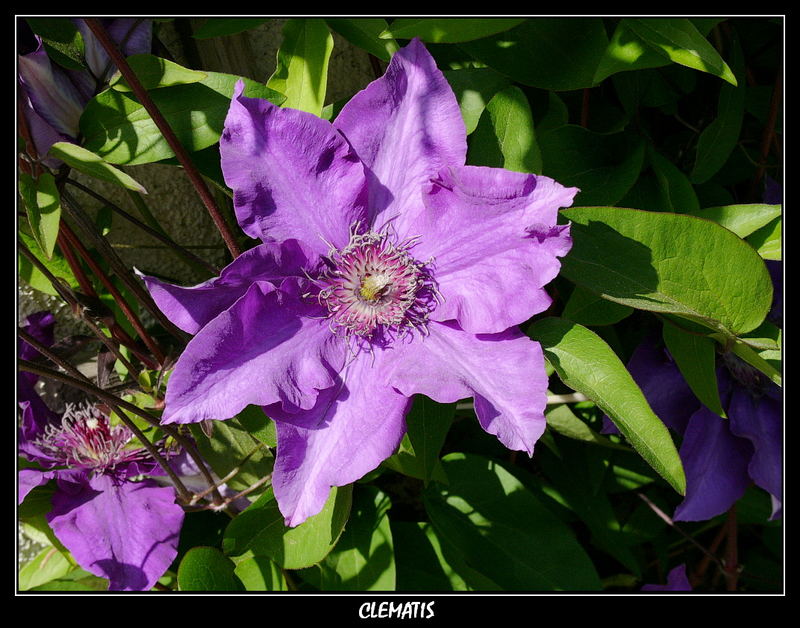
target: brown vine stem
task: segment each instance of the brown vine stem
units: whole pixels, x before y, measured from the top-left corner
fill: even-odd
[[[757,194],[758,186],[764,176],[767,165],[767,158],[769,154],[769,150],[773,140],[779,107],[782,97],[782,68],[779,68],[774,85],[770,103],[770,108],[768,118],[762,135],[762,139],[760,149],[760,162],[750,188],[750,199],[756,199],[759,195]]]
[[[134,376],[138,377],[139,371],[120,351],[118,346],[96,325],[87,312],[87,307],[79,301],[76,294],[56,277],[30,251],[23,242],[18,241],[18,249],[49,281],[58,294],[70,307],[74,314],[80,318],[91,330],[95,335]]]
[[[70,244],[75,248],[112,297],[144,343],[150,351],[159,365],[163,365],[165,360],[164,354],[156,343],[145,329],[138,317],[121,294],[108,276],[92,257],[83,245],[71,230],[66,230],[65,235]],[[148,360],[143,361],[152,368],[152,363]]]
[[[100,21],[95,18],[85,18],[85,22],[112,59],[141,104],[146,110],[162,134],[182,166],[205,206],[221,235],[233,258],[239,257],[241,251],[234,237],[217,206],[209,189],[202,177],[193,164],[188,153],[175,135],[170,126],[144,88],[120,51],[108,34]]]
[[[186,262],[195,268],[200,268],[214,276],[219,275],[219,269],[212,265],[175,242],[169,237],[137,219],[119,206],[79,182],[72,179],[66,179],[66,183],[75,187],[99,201],[103,203],[113,211],[133,224],[149,235],[163,243],[183,257]]]
[[[139,279],[133,275],[107,240],[100,232],[92,220],[81,207],[77,200],[65,189],[61,189],[62,207],[70,218],[79,226],[81,230],[88,238],[98,253],[108,264],[110,268],[133,294],[140,304],[147,308],[160,324],[177,339],[185,343],[188,336],[170,321],[157,306]]]

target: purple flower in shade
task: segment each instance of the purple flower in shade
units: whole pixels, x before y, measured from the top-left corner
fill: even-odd
[[[68,70],[52,62],[48,56],[40,37],[35,36],[36,46],[35,51],[18,56],[18,76],[23,115],[27,121],[38,156],[44,156],[54,143],[62,141],[74,141],[79,133],[79,119],[87,102],[102,89],[116,70],[105,51],[82,19],[73,19],[83,38],[86,70]],[[106,29],[125,55],[144,53],[150,50],[152,21],[131,18],[103,19]],[[51,166],[61,163],[51,159]]]
[[[547,380],[541,348],[515,327],[551,303],[543,286],[554,278],[571,244],[568,226],[556,226],[558,208],[570,205],[577,189],[564,187],[547,177],[465,165],[466,133],[454,94],[425,47],[416,39],[393,57],[384,76],[353,97],[332,124],[312,115],[243,96],[241,83],[236,87],[220,143],[223,173],[234,194],[235,214],[244,232],[263,242],[240,256],[217,277],[189,289],[143,278],[157,304],[180,328],[194,335],[175,366],[167,388],[164,422],[185,423],[232,417],[249,404],[261,405],[276,422],[278,444],[273,479],[274,492],[287,525],[294,526],[320,511],[332,487],[355,482],[393,453],[405,432],[405,417],[415,393],[446,403],[472,396],[480,425],[509,448],[531,452],[543,430]]]
[[[667,576],[667,583],[664,585],[646,584],[641,587],[641,591],[646,592],[671,591],[676,592],[682,592],[693,591],[686,574],[686,565],[682,564],[672,569]]]
[[[159,475],[164,473],[146,450],[131,446],[132,433],[122,425],[112,426],[104,413],[92,406],[68,406],[63,416],[51,411],[33,389],[34,380],[25,384],[20,373],[19,404],[22,414],[18,440],[19,452],[37,466],[20,469],[18,480],[19,504],[36,487],[55,479],[56,486],[51,509],[46,518],[56,536],[85,570],[110,580],[110,590],[145,590],[151,588],[176,557],[178,539],[184,515],[183,510],[175,501],[175,490],[171,487],[162,487],[151,478],[138,479],[143,475]],[[32,315],[24,329],[47,345],[47,333],[52,343],[52,323],[46,316]],[[26,343],[21,343],[20,356],[29,359],[36,350]]]
[[[657,415],[683,438],[679,453],[684,466],[687,481],[686,496],[674,513],[674,520],[693,521],[706,520],[725,512],[741,497],[751,482],[771,493],[773,506],[772,519],[780,517],[782,488],[782,390],[764,375],[730,352],[719,359],[717,376],[720,399],[728,419],[723,419],[701,404],[689,387],[668,351],[650,338],[637,347],[628,364],[628,369]],[[607,421],[604,432],[615,431],[613,425]]]

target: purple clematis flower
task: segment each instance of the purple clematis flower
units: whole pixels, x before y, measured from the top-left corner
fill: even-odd
[[[721,360],[717,372],[719,395],[728,419],[723,419],[701,404],[686,383],[668,351],[646,341],[636,349],[628,367],[653,409],[666,425],[684,437],[679,451],[687,477],[686,497],[674,512],[674,519],[680,521],[697,521],[706,520],[725,512],[741,497],[751,482],[770,493],[773,501],[772,519],[779,517],[782,489],[782,390],[762,374],[733,354],[726,354]]]
[[[692,591],[692,588],[686,573],[686,565],[682,564],[672,569],[667,576],[667,583],[664,585],[648,584],[641,586],[641,591],[646,592],[669,591],[681,592]]]
[[[237,220],[246,234],[263,242],[238,257],[215,278],[188,289],[143,277],[154,299],[175,324],[194,336],[176,364],[168,384],[164,422],[185,423],[232,417],[250,404],[260,405],[276,421],[278,445],[273,478],[274,493],[287,525],[296,526],[321,510],[332,487],[353,483],[394,453],[405,431],[405,416],[416,393],[447,403],[472,396],[480,425],[509,448],[531,452],[545,428],[546,378],[541,347],[516,328],[552,302],[543,287],[556,276],[571,244],[568,225],[556,225],[558,208],[569,206],[578,189],[564,187],[547,177],[466,165],[466,132],[455,96],[424,45],[416,40],[395,54],[384,76],[353,97],[332,124],[313,115],[244,96],[242,83],[236,87],[220,143],[223,174],[233,193]]]
[[[28,124],[38,156],[44,156],[54,143],[62,141],[74,141],[79,133],[79,120],[86,103],[104,87],[116,69],[105,51],[82,19],[72,19],[83,38],[86,70],[66,70],[50,60],[40,37],[35,37],[36,49],[28,54],[18,55],[18,76],[23,114]],[[120,45],[123,54],[128,55],[149,52],[152,33],[152,20],[128,18],[103,19],[105,26],[113,40]]]
[[[146,450],[131,446],[132,433],[122,425],[112,426],[104,413],[92,406],[69,406],[63,416],[53,412],[33,390],[31,381],[24,385],[20,373],[19,404],[22,414],[18,443],[19,452],[37,466],[22,468],[18,474],[19,504],[36,487],[55,479],[56,486],[51,509],[46,518],[56,536],[83,568],[94,574],[109,579],[110,590],[146,590],[151,588],[175,558],[184,511],[176,502],[174,488],[161,486],[150,477],[139,479],[143,475],[162,475],[162,471]],[[43,335],[39,334],[43,317],[35,315],[27,320],[26,332],[46,342],[47,324]],[[29,358],[35,349],[25,343],[19,352]],[[49,335],[52,342],[52,321]]]

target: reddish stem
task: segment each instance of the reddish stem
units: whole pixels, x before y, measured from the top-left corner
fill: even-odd
[[[241,252],[228,226],[216,205],[210,191],[202,177],[192,163],[188,153],[175,135],[170,126],[144,88],[120,51],[97,18],[88,18],[84,20],[112,59],[141,104],[146,110],[175,154],[208,211],[221,235],[233,258],[238,257]]]

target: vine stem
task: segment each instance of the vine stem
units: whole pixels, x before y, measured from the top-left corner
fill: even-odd
[[[202,268],[204,272],[208,272],[213,276],[219,275],[219,270],[214,266],[205,261],[175,242],[164,233],[140,221],[116,204],[94,191],[75,180],[67,178],[66,183],[79,189],[93,198],[103,203],[113,211],[133,224],[149,235],[163,243],[180,255],[189,264],[195,268]],[[132,191],[131,198],[139,199],[137,197]]]
[[[103,47],[112,59],[141,104],[146,110],[162,134],[182,166],[213,220],[233,258],[239,257],[241,251],[229,227],[219,210],[208,187],[202,177],[193,164],[188,153],[182,145],[150,96],[128,64],[124,56],[110,37],[101,22],[95,18],[85,18],[85,22],[95,35]]]
[[[118,346],[113,343],[111,338],[107,337],[86,312],[86,307],[76,297],[72,290],[60,282],[21,241],[18,241],[18,249],[49,281],[58,294],[70,307],[75,315],[79,317],[91,330],[95,335],[134,376],[138,377],[139,371],[120,351]],[[118,338],[113,338],[119,343]]]

